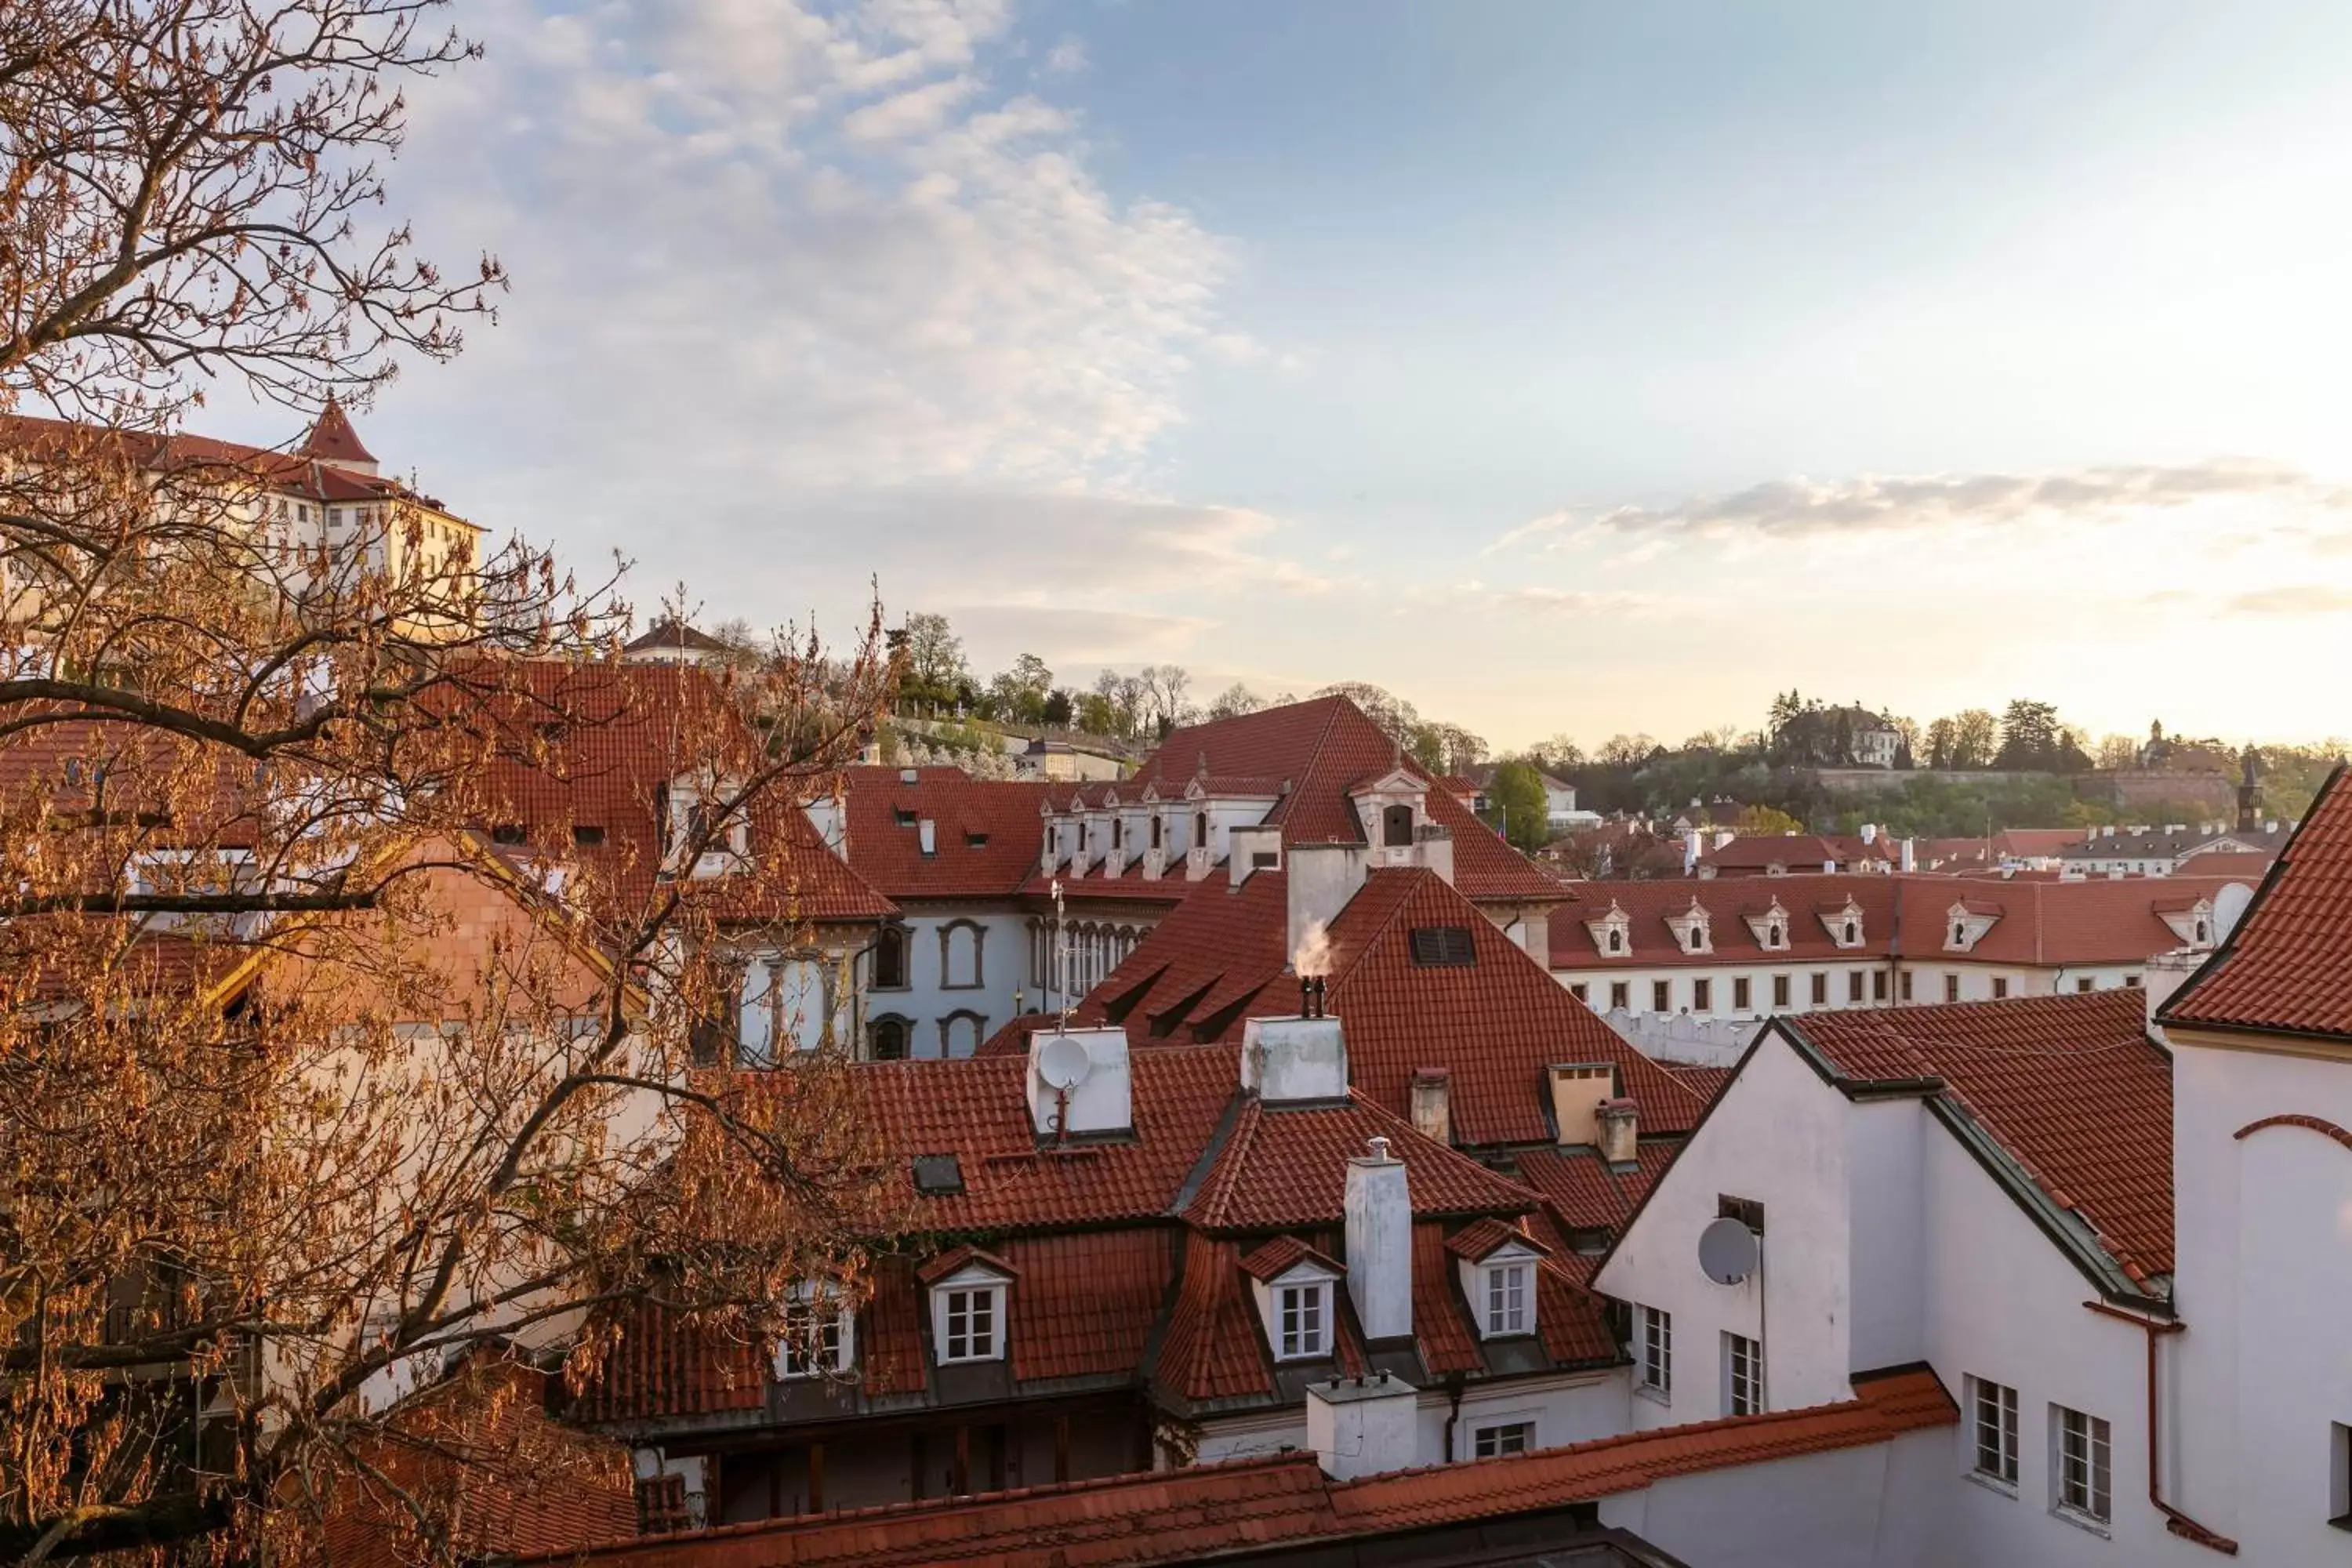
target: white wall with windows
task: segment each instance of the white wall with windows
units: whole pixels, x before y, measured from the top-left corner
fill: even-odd
[[[1597,1013],[1619,1010],[1637,1015],[1686,1015],[1705,1018],[1751,1018],[1828,1009],[1887,1005],[1895,1000],[1889,965],[1885,960],[1865,963],[1822,961],[1784,965],[1750,963],[1645,968],[1597,962],[1552,969],[1553,976]]]
[[[1847,1262],[1850,1253],[1848,1102],[1776,1037],[1767,1035],[1696,1135],[1659,1180],[1643,1210],[1596,1277],[1595,1289],[1633,1306],[1635,1372],[1627,1426],[1642,1429],[1717,1418],[1730,1412],[1722,1337],[1730,1333],[1763,1344],[1765,1397],[1775,1410],[1848,1398],[1854,1290]],[[1726,1197],[1760,1203],[1765,1221],[1761,1268],[1738,1285],[1717,1285],[1697,1266],[1699,1233],[1722,1215]],[[1674,1363],[1670,1388],[1644,1380],[1646,1342],[1653,1337],[1645,1310],[1670,1314]]]
[[[874,955],[868,992],[866,1034],[869,1051],[876,1056],[920,1058],[965,1057],[1019,1011],[1040,1005],[1031,984],[1026,916],[1008,904],[998,906],[960,906],[950,910],[908,907],[902,920],[883,935]]]

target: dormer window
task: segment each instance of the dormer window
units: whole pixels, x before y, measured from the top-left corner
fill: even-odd
[[[1385,847],[1410,847],[1414,840],[1414,814],[1411,805],[1394,804],[1384,807],[1382,814],[1382,843]]]
[[[923,1271],[929,1287],[934,1358],[941,1365],[1002,1360],[1005,1352],[1005,1302],[1012,1268],[987,1252],[967,1246],[956,1248]]]
[[[1532,1262],[1525,1259],[1489,1262],[1482,1270],[1484,1283],[1482,1318],[1483,1333],[1489,1338],[1521,1334],[1531,1331],[1533,1321],[1532,1300]]]
[[[1677,948],[1687,953],[1703,954],[1711,951],[1708,913],[1695,900],[1683,914],[1668,917],[1667,922],[1676,940]]]
[[[1954,921],[1948,943],[1955,947],[1966,946],[1967,941],[1965,921]]]
[[[774,1375],[778,1381],[794,1381],[847,1373],[854,1362],[854,1317],[831,1289],[805,1282],[794,1287],[793,1298],[787,1306],[782,1333],[774,1354]]]
[[[1843,923],[1840,939],[1842,945],[1851,947],[1858,944],[1860,940],[1858,922],[1849,920]]]
[[[1609,910],[1600,917],[1585,923],[1599,952],[1606,956],[1625,956],[1630,951],[1630,918],[1619,904],[1612,900]]]
[[[1205,849],[1209,842],[1209,819],[1206,811],[1196,811],[1193,819],[1193,843],[1195,847]]]
[[[1274,1289],[1276,1320],[1276,1353],[1280,1361],[1319,1358],[1329,1353],[1330,1281],[1317,1279],[1277,1285]]]

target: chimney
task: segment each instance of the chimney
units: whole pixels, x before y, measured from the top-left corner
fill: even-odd
[[[1241,1086],[1269,1104],[1344,1100],[1349,1093],[1348,1059],[1340,1020],[1330,1017],[1274,1017],[1245,1019],[1241,1065]]]
[[[1341,844],[1294,844],[1287,848],[1286,864],[1287,914],[1286,946],[1296,967],[1298,954],[1316,929],[1328,927],[1363,885],[1368,868],[1363,847]]]
[[[1026,1084],[1034,1131],[1043,1139],[1132,1131],[1130,1068],[1128,1039],[1122,1027],[1037,1031],[1030,1037]]]
[[[1337,1481],[1409,1468],[1420,1464],[1416,1388],[1384,1372],[1353,1379],[1333,1378],[1309,1386],[1306,1403],[1308,1444],[1324,1472]]]
[[[1387,1138],[1370,1138],[1368,1154],[1349,1161],[1344,1194],[1345,1245],[1349,1290],[1368,1342],[1410,1339],[1412,1331],[1412,1213],[1405,1164],[1391,1155]]]
[[[1441,1144],[1451,1143],[1450,1115],[1450,1071],[1444,1067],[1424,1067],[1414,1069],[1409,1086],[1409,1115],[1415,1131]]]
[[[1916,869],[1916,839],[1906,837],[1899,842],[1899,869],[1906,873],[1913,872]]]
[[[1602,1103],[1615,1098],[1614,1068],[1607,1064],[1554,1065],[1548,1071],[1558,1140],[1561,1145],[1596,1145],[1600,1142],[1597,1112]]]
[[[1867,847],[1875,843],[1879,830],[1875,824],[1865,822],[1860,826],[1859,832],[1860,841]]]
[[[937,849],[937,826],[935,819],[926,817],[919,821],[919,841],[921,854],[927,857],[934,855]]]
[[[1597,1147],[1602,1160],[1612,1167],[1630,1167],[1637,1164],[1637,1109],[1634,1100],[1625,1098],[1601,1100],[1593,1110]]]
[[[1229,834],[1229,875],[1231,887],[1239,888],[1257,870],[1280,870],[1282,860],[1281,828],[1277,826],[1258,826],[1248,827],[1234,827]]]
[[[1702,852],[1702,831],[1696,827],[1685,829],[1684,836],[1685,847],[1684,863],[1685,872],[1687,876],[1696,867]]]

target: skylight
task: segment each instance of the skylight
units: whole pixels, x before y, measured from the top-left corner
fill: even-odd
[[[1410,934],[1412,957],[1414,965],[1426,967],[1475,965],[1475,944],[1470,929],[1463,926],[1413,928]]]

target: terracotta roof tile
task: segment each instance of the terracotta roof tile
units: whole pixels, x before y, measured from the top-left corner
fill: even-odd
[[[1023,1382],[1081,1376],[1131,1375],[1143,1364],[1148,1338],[1166,1306],[1181,1236],[1172,1226],[1152,1228],[1021,1237],[1005,1243],[1003,1255],[1019,1274],[1010,1296],[1008,1342],[1014,1376]]]
[[[1199,1190],[1182,1213],[1188,1222],[1213,1231],[1268,1230],[1329,1222],[1342,1213],[1348,1162],[1365,1153],[1370,1137],[1385,1137],[1406,1167],[1408,1187],[1415,1215],[1517,1214],[1533,1205],[1530,1193],[1465,1156],[1416,1132],[1407,1122],[1361,1100],[1336,1106],[1269,1106],[1255,1098],[1246,1100]]]
[[[2352,785],[2340,764],[2326,782],[2249,910],[2219,952],[2168,1001],[2162,1013],[2164,1022],[2335,1037],[2352,1036]]]
[[[1346,697],[1332,696],[1176,729],[1139,769],[1138,779],[1178,791],[1205,765],[1213,778],[1289,782],[1290,788],[1265,819],[1283,827],[1284,844],[1323,842],[1363,843],[1363,830],[1346,790],[1360,779],[1384,774],[1400,762],[1394,742]],[[1413,759],[1402,757],[1402,769],[1431,785],[1424,807],[1430,819],[1452,831],[1456,884],[1473,900],[1552,900],[1561,896],[1558,881],[1510,847]]]
[[[1616,1173],[1593,1150],[1549,1148],[1521,1152],[1514,1156],[1518,1180],[1538,1193],[1563,1224],[1573,1228],[1615,1230],[1628,1220],[1658,1175],[1672,1160],[1679,1146],[1653,1143],[1637,1145],[1635,1169]]]
[[[1424,1367],[1433,1377],[1481,1373],[1486,1364],[1458,1289],[1454,1260],[1446,1248],[1444,1228],[1438,1224],[1416,1224],[1412,1235],[1413,1335]],[[1538,1317],[1543,1304],[1538,1297]]]
[[[1243,1258],[1239,1266],[1244,1272],[1259,1280],[1271,1280],[1302,1261],[1312,1262],[1339,1273],[1345,1273],[1344,1266],[1294,1236],[1286,1235],[1274,1237]]]
[[[1445,1239],[1445,1249],[1454,1256],[1474,1262],[1481,1260],[1505,1247],[1516,1245],[1541,1256],[1549,1254],[1551,1248],[1519,1227],[1494,1218],[1485,1218],[1474,1222]]]
[[[1186,1235],[1182,1276],[1154,1369],[1155,1382],[1181,1398],[1196,1403],[1267,1394],[1273,1384],[1261,1346],[1261,1336],[1239,1266],[1240,1246],[1192,1232]]]
[[[1846,1077],[1863,1081],[1937,1077],[1950,1095],[2060,1206],[2072,1208],[2093,1228],[2123,1271],[2144,1282],[2170,1273],[2173,1266],[2172,1088],[2169,1058],[2145,1033],[2145,995],[2135,988],[1885,1010],[1810,1013],[1780,1022]]]
[[[1042,805],[1053,785],[1035,781],[973,779],[958,767],[935,766],[908,770],[862,766],[843,771],[843,791],[846,804],[845,854],[851,868],[895,900],[933,898],[1015,897],[1038,871]],[[921,852],[919,823],[928,819],[935,824],[934,852],[928,857]]]
[[[597,1564],[597,1568],[824,1568],[834,1563],[897,1568],[950,1562],[986,1568],[1147,1568],[1237,1552],[1365,1540],[1412,1530],[1550,1510],[1647,1487],[1674,1477],[1885,1443],[1906,1432],[1957,1423],[1958,1411],[1930,1371],[1912,1370],[1855,1380],[1855,1398],[1832,1405],[1664,1428],[1512,1457],[1333,1482],[1309,1456],[1283,1456],[795,1521],[771,1521],[525,1559],[530,1563]]]

